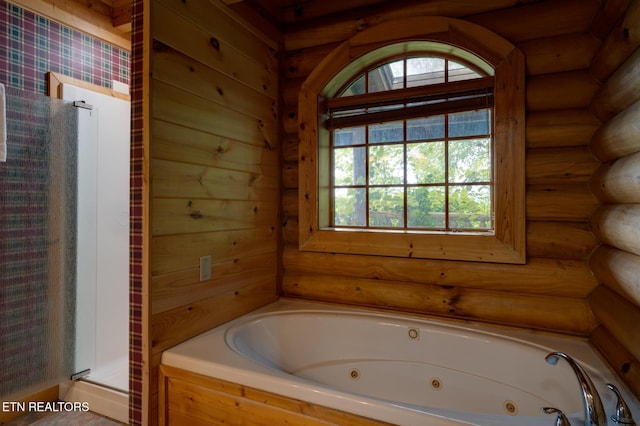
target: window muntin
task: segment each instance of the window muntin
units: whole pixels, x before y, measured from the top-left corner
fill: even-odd
[[[299,97],[299,165],[298,222],[299,250],[306,252],[338,253],[432,259],[522,264],[526,262],[525,143],[525,56],[511,42],[486,29],[454,18],[422,16],[383,23],[359,33],[336,48],[321,61],[301,86]],[[336,97],[351,79],[382,59],[414,54],[419,55],[426,51],[458,59],[492,76],[447,83],[463,90],[492,87],[493,115],[493,173],[494,231],[485,233],[396,231],[354,228],[348,230],[330,227],[331,164],[330,128],[363,126],[368,123],[350,123],[330,126],[328,112],[333,107],[347,108],[362,101],[363,96],[384,97],[403,92],[408,98],[416,91],[435,93],[440,88],[439,84],[379,93]]]
[[[361,103],[356,102],[328,113],[332,156],[331,205],[330,227],[430,231],[458,231],[489,232],[493,231],[492,204],[492,115],[491,76],[483,70],[444,57],[422,55],[396,59],[366,70],[348,83],[337,98],[360,95]],[[425,97],[421,92],[411,91],[409,98],[400,90],[425,86],[438,86]],[[479,85],[462,88],[448,83],[485,78]],[[332,127],[340,118],[345,122],[361,122],[356,126]],[[399,95],[380,98],[377,93],[394,91]],[[390,119],[380,121],[381,113]],[[411,119],[403,118],[408,110]],[[445,114],[437,114],[444,107]]]

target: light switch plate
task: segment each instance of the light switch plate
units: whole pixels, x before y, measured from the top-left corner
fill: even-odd
[[[211,265],[212,259],[211,255],[206,255],[208,256],[204,256],[200,257],[200,281],[205,281],[211,279]]]

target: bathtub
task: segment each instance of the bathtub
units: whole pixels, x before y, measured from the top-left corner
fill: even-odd
[[[574,425],[582,424],[584,410],[579,385],[571,367],[563,359],[555,366],[545,363],[545,354],[562,350],[578,361],[590,376],[597,388],[609,417],[613,413],[616,400],[604,383],[611,382],[619,388],[636,419],[640,418],[637,401],[583,340],[552,335],[474,324],[441,321],[340,306],[282,299],[274,303],[196,337],[164,352],[161,364],[176,368],[377,420],[402,425],[525,425],[554,425],[555,416],[542,413],[540,407],[551,406],[562,409]]]

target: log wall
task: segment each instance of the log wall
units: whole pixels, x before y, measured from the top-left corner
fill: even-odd
[[[620,10],[621,18],[609,33],[603,33],[603,45],[596,54],[591,64],[592,73],[603,81],[595,95],[590,106],[602,123],[595,133],[590,144],[591,153],[601,162],[589,183],[601,205],[590,220],[593,231],[601,245],[590,258],[590,265],[600,284],[589,296],[588,301],[601,324],[590,336],[590,340],[604,355],[636,395],[640,396],[640,185],[640,1],[634,0],[627,7]]]
[[[598,244],[589,227],[589,219],[599,204],[589,187],[589,180],[599,163],[590,155],[588,143],[601,122],[589,110],[591,99],[601,84],[590,72],[589,65],[603,42],[590,31],[594,20],[606,21],[607,16],[599,17],[601,2],[597,0],[535,1],[512,8],[498,1],[481,2],[479,10],[463,10],[449,2],[439,2],[435,10],[429,2],[404,2],[402,8],[382,7],[371,11],[371,15],[336,16],[314,19],[286,30],[283,99],[283,186],[282,207],[284,215],[283,294],[287,296],[514,325],[536,329],[552,330],[586,336],[598,325],[586,298],[598,284],[589,269],[588,257]],[[527,262],[522,266],[453,261],[303,252],[298,249],[298,93],[302,84],[326,54],[359,31],[396,18],[430,14],[456,17],[484,26],[516,45],[526,55],[526,96],[527,116],[526,139],[526,184]]]
[[[278,292],[279,218],[279,155],[278,44],[247,25],[224,6],[214,2],[184,2],[180,0],[156,0],[151,3],[151,18],[150,173],[151,196],[150,281],[150,425],[157,422],[158,365],[163,350],[229,320],[276,300]],[[207,254],[212,256],[211,279],[200,280],[199,259]]]

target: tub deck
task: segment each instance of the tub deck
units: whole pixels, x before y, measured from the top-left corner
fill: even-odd
[[[228,424],[234,416],[250,422],[271,419],[275,425],[285,419],[293,424],[317,424],[308,420],[341,424],[384,424],[451,426],[460,425],[547,425],[554,420],[540,411],[540,406],[558,406],[577,424],[581,420],[583,408],[578,384],[568,364],[549,365],[543,360],[546,353],[558,350],[571,354],[586,369],[599,390],[607,413],[612,413],[615,400],[603,383],[610,382],[621,388],[634,413],[638,410],[637,403],[584,340],[482,325],[446,322],[346,307],[282,299],[273,304],[203,334],[164,352],[161,367],[161,415],[164,420],[179,416],[195,417],[216,424]],[[285,416],[275,421],[272,416]]]

